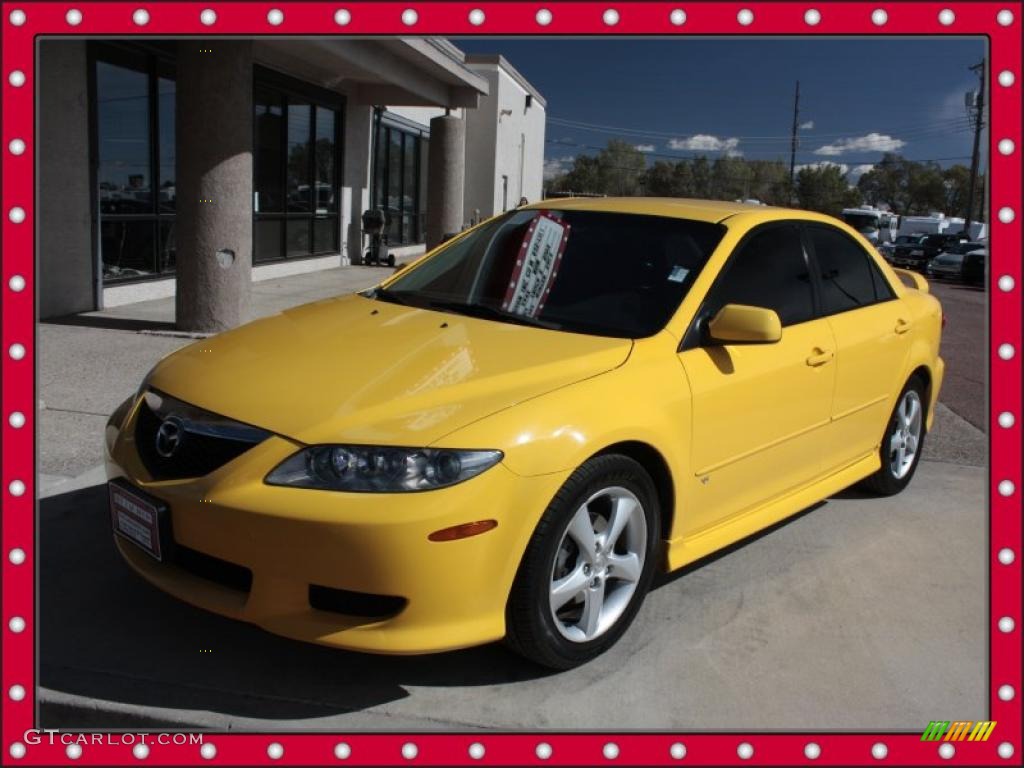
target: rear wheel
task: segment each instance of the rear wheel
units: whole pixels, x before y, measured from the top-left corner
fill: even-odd
[[[881,468],[862,482],[864,487],[881,495],[893,495],[903,490],[911,480],[920,460],[925,438],[926,398],[925,384],[919,376],[913,376],[901,393],[889,422],[880,447]]]
[[[655,566],[653,555],[659,529],[657,495],[650,477],[636,461],[621,455],[605,455],[589,460],[574,473],[556,495],[538,525],[523,557],[506,609],[507,643],[517,652],[543,666],[558,669],[572,668],[601,654],[621,637],[635,616],[650,585]]]

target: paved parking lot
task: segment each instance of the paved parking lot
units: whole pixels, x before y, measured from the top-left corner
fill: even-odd
[[[142,582],[119,559],[110,540],[99,448],[105,414],[130,392],[153,362],[188,339],[137,333],[140,321],[159,332],[168,311],[158,303],[39,329],[41,411],[39,417],[41,487],[46,497],[40,502],[40,727],[388,730],[505,728],[710,730],[715,728],[895,730],[918,729],[941,712],[976,720],[987,711],[985,516],[984,302],[985,294],[956,286],[936,286],[948,317],[943,353],[949,365],[936,425],[915,481],[902,496],[882,500],[847,491],[744,544],[659,582],[622,643],[581,669],[549,675],[526,664],[497,645],[428,657],[373,657],[296,643],[183,605]],[[300,302],[374,281],[378,276],[365,269],[322,273],[305,287],[262,285],[261,307]]]

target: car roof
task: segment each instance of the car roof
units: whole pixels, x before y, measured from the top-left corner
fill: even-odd
[[[523,207],[529,209],[556,210],[571,210],[642,214],[680,218],[717,223],[736,214],[753,212],[767,214],[764,218],[779,218],[786,215],[796,218],[818,219],[816,215],[807,211],[787,209],[749,203],[678,198],[636,197],[608,197],[594,198],[573,197],[547,199]]]

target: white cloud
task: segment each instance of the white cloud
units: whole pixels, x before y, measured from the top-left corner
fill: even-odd
[[[711,135],[698,134],[685,138],[674,138],[669,140],[668,147],[674,150],[709,151],[714,152],[736,150],[739,144],[739,138],[721,138]]]
[[[805,168],[818,169],[830,167],[838,168],[841,174],[843,174],[847,182],[851,187],[856,186],[859,179],[863,174],[874,169],[874,164],[859,164],[851,167],[846,164],[829,161],[821,161],[817,162],[804,164],[798,164],[796,167],[797,172]]]
[[[650,153],[655,151],[655,145],[651,144],[639,144],[635,145],[635,149],[642,153]]]
[[[847,174],[850,169],[846,164],[829,161],[814,162],[816,163],[798,164],[795,167],[797,172],[804,169],[821,169],[829,167],[837,167],[843,175]]]
[[[831,144],[825,145],[814,151],[815,154],[831,156],[839,155],[850,152],[889,152],[897,150],[906,145],[905,141],[883,134],[873,132],[864,136],[851,138],[843,138]]]
[[[567,172],[571,167],[574,160],[574,156],[566,156],[557,158],[549,158],[545,160],[543,168],[543,179],[548,180]]]
[[[813,130],[815,126],[814,120],[809,120],[799,125],[799,130]]]
[[[856,185],[862,175],[874,169],[874,164],[861,164],[853,167],[847,172],[847,179],[851,185]]]

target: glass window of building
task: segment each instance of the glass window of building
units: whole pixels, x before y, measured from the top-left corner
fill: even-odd
[[[375,140],[373,202],[374,207],[383,209],[387,217],[387,234],[389,243],[395,245],[418,243],[423,241],[426,198],[426,157],[429,140],[417,131],[400,127],[381,119],[378,124]]]

